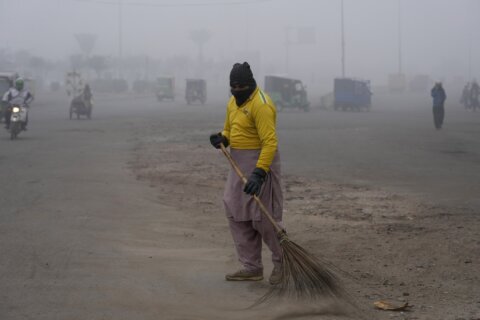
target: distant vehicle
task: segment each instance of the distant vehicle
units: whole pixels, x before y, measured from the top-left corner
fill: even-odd
[[[9,107],[11,108],[10,127],[9,129],[10,133],[10,139],[15,140],[20,133],[25,130],[25,128],[28,118],[28,111],[29,107],[24,97],[18,96],[10,100]]]
[[[9,88],[13,86],[13,83],[15,79],[19,77],[19,74],[15,72],[0,72],[0,94],[4,94]]]
[[[336,110],[340,109],[345,110],[349,109],[352,110],[360,110],[363,108],[368,111],[371,107],[371,98],[370,81],[364,80],[360,80],[348,78],[335,78],[334,81],[334,109]]]
[[[8,106],[8,104],[1,101],[3,96],[13,85],[13,81],[19,76],[18,73],[14,72],[0,72],[0,121],[2,121],[4,117],[4,114],[5,110]]]
[[[310,104],[307,98],[307,93],[306,88],[300,80],[277,76],[268,75],[270,76],[265,76],[265,90],[270,96],[274,102],[278,111],[282,111],[284,109],[292,109],[297,108],[308,112],[310,108]]]
[[[76,97],[71,101],[69,111],[69,119],[73,119],[74,114],[78,120],[81,116],[85,116],[88,118],[86,119],[91,119],[92,114],[93,104],[91,99],[86,99],[84,95],[83,94]]]
[[[206,80],[202,79],[187,79],[186,82],[186,87],[185,98],[187,102],[188,106],[189,105],[197,101],[201,103],[202,105],[205,104],[207,97]]]
[[[162,101],[166,99],[169,100],[174,101],[175,95],[175,79],[172,77],[160,77],[156,79],[155,88],[155,93],[158,101]]]

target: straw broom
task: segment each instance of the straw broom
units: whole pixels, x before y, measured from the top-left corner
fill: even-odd
[[[270,221],[274,228],[279,239],[282,250],[282,271],[280,283],[274,286],[262,297],[253,305],[257,305],[275,296],[281,297],[286,296],[302,299],[314,300],[323,297],[339,298],[346,295],[339,282],[339,280],[333,270],[335,267],[329,263],[314,256],[303,248],[289,239],[286,233],[276,222],[260,199],[255,194],[253,197],[257,203],[263,215]],[[247,179],[241,170],[223,144],[221,144],[221,149],[238,175],[242,180],[245,185],[247,183]]]

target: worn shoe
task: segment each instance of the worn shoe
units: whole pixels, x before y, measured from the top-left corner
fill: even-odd
[[[225,279],[228,281],[258,281],[263,280],[263,271],[249,271],[245,269],[242,269],[238,271],[230,274],[226,274]]]
[[[281,267],[279,267],[275,266],[273,269],[271,274],[269,278],[269,283],[272,285],[276,285],[280,283],[282,278],[282,272]]]

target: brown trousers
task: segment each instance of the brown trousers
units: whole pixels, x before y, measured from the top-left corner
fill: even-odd
[[[272,253],[272,260],[274,264],[278,266],[281,264],[282,254],[281,248],[274,228],[268,219],[263,216],[252,196],[246,195],[243,191],[243,183],[232,168],[227,180],[224,196],[224,202],[231,233],[233,238],[238,258],[243,267],[250,271],[254,271],[263,270],[262,259],[262,238],[265,243]],[[280,158],[277,152],[266,179],[262,186],[259,197],[270,213],[282,228],[283,197],[281,187],[281,181]],[[241,150],[231,149],[232,156],[247,177],[254,170],[260,151],[258,150]]]

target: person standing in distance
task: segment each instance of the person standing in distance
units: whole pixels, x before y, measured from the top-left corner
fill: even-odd
[[[441,82],[437,82],[431,91],[431,95],[433,99],[433,111],[434,123],[435,127],[437,130],[441,129],[443,124],[444,118],[444,105],[446,98],[446,94]]]
[[[271,224],[262,214],[252,195],[257,195],[267,208],[278,223],[282,226],[283,198],[281,187],[281,176],[280,159],[276,129],[276,108],[270,97],[258,87],[254,78],[249,63],[234,63],[230,76],[230,84],[232,96],[228,103],[223,131],[210,135],[210,142],[216,149],[220,148],[220,144],[230,148],[230,153],[243,172],[250,174],[245,186],[232,168],[229,172],[223,198],[227,218],[239,261],[242,266],[240,270],[226,275],[226,281],[259,281],[263,279],[262,248],[262,239],[268,247],[272,254],[272,260],[274,267],[269,278],[270,284],[276,284],[280,282],[281,276],[282,250],[274,228]]]

